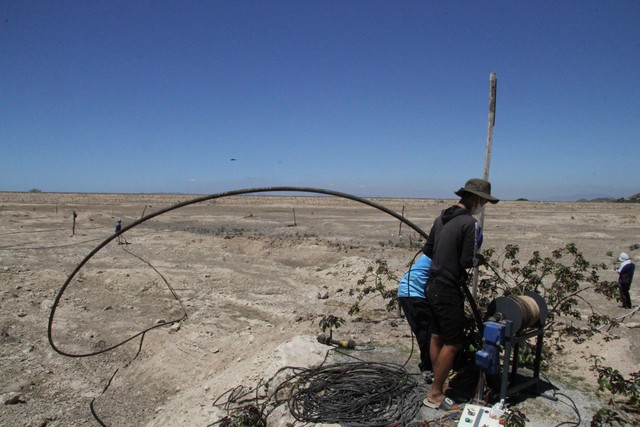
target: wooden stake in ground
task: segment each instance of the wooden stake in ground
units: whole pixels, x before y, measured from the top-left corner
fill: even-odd
[[[399,228],[398,237],[401,237],[402,235],[402,221],[400,221]],[[401,214],[403,219],[404,217],[405,206],[403,204],[402,211],[402,213]]]
[[[495,123],[496,98],[497,86],[497,79],[495,73],[490,73],[490,87],[489,104],[488,127],[485,157],[485,163],[483,179],[488,180],[490,165],[492,145],[493,130]]]
[[[495,73],[490,73],[490,80],[489,103],[488,127],[485,156],[485,164],[483,178],[488,181],[490,165],[492,145],[493,130],[495,123],[496,97],[497,93],[497,78]],[[475,298],[477,294],[478,268],[476,267],[473,272],[472,296]],[[477,219],[482,229],[484,223],[484,210]]]

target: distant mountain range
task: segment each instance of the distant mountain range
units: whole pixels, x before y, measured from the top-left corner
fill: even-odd
[[[604,197],[589,199],[582,198],[577,200],[577,202],[592,202],[615,203],[640,203],[640,192],[628,198],[612,198]]]
[[[579,202],[614,203],[640,203],[640,193],[639,193],[627,198],[619,198],[607,197],[594,194],[592,195],[578,195],[559,197],[553,197],[538,199],[542,201],[555,202],[568,202],[572,201]],[[519,198],[515,201],[528,201],[531,199],[523,198]]]

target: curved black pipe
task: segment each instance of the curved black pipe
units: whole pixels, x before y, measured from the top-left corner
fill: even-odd
[[[364,204],[382,211],[396,218],[409,226],[426,239],[428,235],[415,224],[396,212],[389,209],[375,202],[345,193],[324,189],[301,187],[279,186],[281,187],[264,187],[236,190],[204,196],[176,204],[143,217],[122,228],[120,232],[110,236],[90,252],[76,267],[68,277],[56,296],[50,313],[48,325],[48,339],[51,346],[59,354],[70,357],[83,357],[95,355],[111,350],[145,333],[149,330],[182,320],[181,319],[156,325],[131,337],[120,343],[97,352],[82,354],[75,354],[64,352],[55,345],[52,335],[52,328],[54,316],[63,294],[75,276],[88,261],[105,246],[119,235],[153,218],[168,212],[190,205],[210,200],[224,197],[254,193],[275,192],[301,192],[323,194],[344,198]]]

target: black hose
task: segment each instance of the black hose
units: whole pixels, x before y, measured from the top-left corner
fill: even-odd
[[[156,325],[132,336],[120,343],[97,352],[79,354],[66,352],[57,347],[54,342],[52,334],[53,323],[56,311],[63,294],[75,276],[90,259],[104,247],[117,237],[129,230],[151,219],[166,213],[183,207],[202,202],[225,197],[254,193],[277,192],[298,192],[324,194],[344,198],[364,204],[382,211],[405,223],[426,239],[428,235],[415,224],[398,213],[372,201],[345,193],[324,189],[301,187],[283,186],[279,187],[266,187],[236,190],[204,196],[176,204],[143,217],[122,228],[120,232],[115,233],[106,239],[90,252],[76,267],[68,277],[56,295],[50,314],[48,324],[48,339],[51,346],[59,354],[70,357],[86,357],[106,352],[126,343],[152,329],[182,320],[181,319]]]

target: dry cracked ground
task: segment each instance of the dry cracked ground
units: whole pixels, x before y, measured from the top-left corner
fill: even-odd
[[[226,414],[215,401],[238,385],[250,388],[272,377],[281,366],[312,366],[323,362],[329,347],[316,341],[323,315],[343,317],[347,323],[334,332],[335,337],[357,342],[355,353],[369,360],[404,364],[411,353],[411,336],[405,320],[384,310],[382,300],[371,300],[357,318],[346,313],[356,297],[349,292],[379,258],[400,276],[424,240],[419,233],[386,213],[355,201],[332,197],[273,195],[234,196],[204,201],[168,211],[125,231],[126,245],[110,239],[118,218],[127,227],[147,215],[194,199],[187,195],[0,193],[0,392],[2,399],[0,426],[89,426],[103,424],[111,426],[208,426]],[[538,249],[543,255],[574,242],[590,262],[614,264],[614,255],[625,249],[638,262],[640,207],[636,204],[522,202],[504,201],[487,209],[485,221],[485,246],[502,251],[506,244],[519,244],[523,258]],[[605,397],[598,394],[589,356],[595,353],[624,374],[640,370],[638,315],[625,317],[622,326],[578,345],[569,342],[546,374],[553,384],[576,403],[584,426]],[[519,400],[516,406],[529,416],[529,425],[550,425],[579,420],[567,398],[556,402],[535,395]],[[376,203],[400,213],[426,232],[439,212],[454,200],[408,199],[375,199]],[[587,294],[587,300],[602,312],[618,318],[628,313],[618,303]],[[294,420],[283,410],[268,419],[269,425],[286,425]],[[430,419],[439,415],[423,407],[416,418]],[[48,325],[55,305],[51,336],[56,352],[48,340]],[[616,274],[611,270],[601,272],[604,279],[616,280]],[[415,374],[415,352],[406,368]],[[637,282],[631,292],[636,303],[640,298]],[[55,298],[66,283],[57,305]]]

